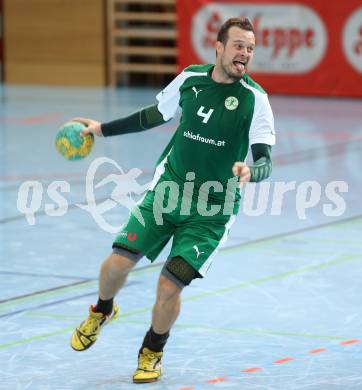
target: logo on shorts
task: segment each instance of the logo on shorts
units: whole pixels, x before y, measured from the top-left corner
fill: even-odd
[[[194,244],[193,249],[195,249],[197,256],[197,260],[201,254],[206,253],[204,252],[200,252],[196,244],[195,246]]]
[[[238,99],[236,97],[232,96],[225,98],[225,105],[226,109],[230,110],[234,110],[238,107],[239,103]]]
[[[137,238],[137,234],[135,233],[128,233],[127,235],[127,239],[130,241],[135,241]]]

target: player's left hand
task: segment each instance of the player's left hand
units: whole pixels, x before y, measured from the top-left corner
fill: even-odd
[[[232,170],[234,176],[239,176],[240,180],[239,179],[240,183],[244,183],[249,182],[251,178],[251,174],[249,166],[246,163],[242,162],[235,162],[233,167]]]
[[[95,120],[87,118],[77,117],[72,119],[72,121],[79,122],[85,125],[86,127],[79,134],[83,137],[91,133],[98,136],[103,136],[101,129],[101,123]]]

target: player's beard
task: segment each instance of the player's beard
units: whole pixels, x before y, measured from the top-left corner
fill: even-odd
[[[234,80],[232,81],[237,81],[241,79],[245,73],[246,72],[246,68],[244,65],[244,69],[242,71],[238,71],[235,67],[233,63],[233,61],[227,60],[226,60],[223,55],[220,62],[222,71],[228,78]]]

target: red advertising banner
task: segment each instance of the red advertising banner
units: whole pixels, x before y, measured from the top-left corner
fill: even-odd
[[[315,0],[278,1],[264,0],[243,1],[237,0],[220,1],[206,0],[178,0],[177,7],[178,17],[179,57],[178,61],[180,70],[191,64],[200,63],[214,63],[216,34],[223,22],[230,17],[247,16],[252,22],[255,29],[257,45],[251,70],[251,76],[269,92],[273,93],[362,97],[362,0],[335,1]]]

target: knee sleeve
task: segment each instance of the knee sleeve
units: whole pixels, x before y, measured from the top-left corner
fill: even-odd
[[[191,266],[181,257],[175,257],[167,260],[161,272],[162,276],[163,275],[175,283],[178,287],[182,288],[190,284],[193,279],[201,277],[199,273]]]
[[[123,256],[132,261],[136,263],[143,257],[143,254],[135,251],[121,244],[118,244],[114,243],[112,247],[113,249],[113,253]]]

